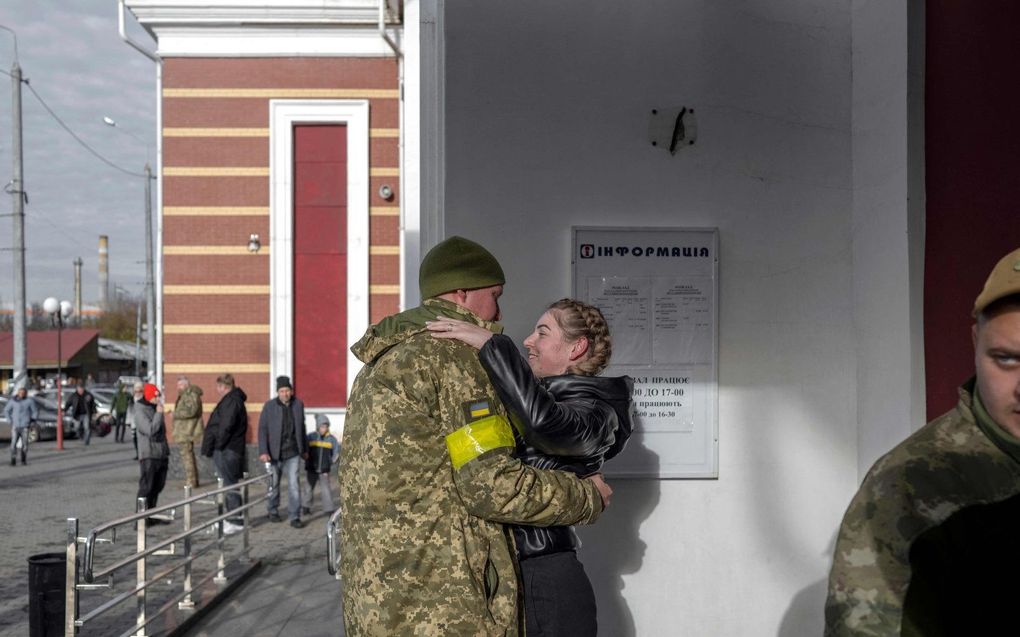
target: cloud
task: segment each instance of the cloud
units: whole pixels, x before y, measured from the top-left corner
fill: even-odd
[[[116,165],[139,173],[147,160],[155,165],[156,78],[154,64],[124,43],[118,35],[116,4],[89,0],[6,0],[0,10],[0,23],[17,32],[20,65],[24,75],[48,105],[87,144]],[[73,294],[73,259],[83,258],[83,292],[86,302],[97,298],[97,239],[102,233],[110,237],[110,282],[139,292],[144,276],[144,179],[124,174],[98,160],[62,129],[27,88],[23,88],[24,181],[30,198],[26,210],[26,286],[30,300],[52,295],[68,298]],[[13,158],[11,144],[11,88],[9,79],[0,75],[0,181],[8,182]],[[12,223],[7,215],[0,219],[0,272],[11,272]],[[0,31],[0,69],[9,69],[14,60],[10,34]],[[0,276],[0,300],[13,297],[13,275]],[[102,124],[103,116],[114,117],[122,131]],[[0,213],[10,213],[10,199],[4,195]]]

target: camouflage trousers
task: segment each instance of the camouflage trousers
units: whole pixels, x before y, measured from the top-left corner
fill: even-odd
[[[181,459],[185,474],[185,485],[194,488],[199,487],[198,473],[194,451],[194,443],[190,441],[179,443]]]

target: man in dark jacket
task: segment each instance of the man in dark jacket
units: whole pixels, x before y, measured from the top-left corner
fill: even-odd
[[[308,458],[304,424],[304,404],[296,397],[289,376],[279,376],[276,381],[277,397],[266,402],[261,411],[258,430],[259,461],[271,464],[276,477],[276,485],[267,501],[268,515],[271,522],[280,522],[279,507],[281,474],[285,469],[288,479],[288,511],[291,527],[301,528],[300,510],[301,506],[299,472],[301,460]]]
[[[91,422],[97,411],[94,396],[87,391],[83,383],[79,382],[74,393],[69,396],[64,406],[64,410],[78,422],[78,437],[83,439],[85,445],[89,445],[91,436]]]
[[[225,486],[236,484],[243,475],[245,443],[248,421],[245,403],[247,397],[244,391],[235,386],[235,380],[231,374],[225,373],[216,379],[216,391],[221,397],[209,418],[203,440],[203,454],[212,457],[218,476],[223,479]],[[224,522],[224,532],[229,534],[239,532],[243,527],[243,520],[239,514]],[[239,491],[231,491],[226,493],[226,508],[229,512],[241,506],[241,497]]]

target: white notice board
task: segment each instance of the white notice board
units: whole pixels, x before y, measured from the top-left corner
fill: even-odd
[[[605,465],[605,472],[612,477],[718,478],[718,229],[573,227],[572,256],[573,293],[576,298],[600,308],[609,323],[613,347],[612,357],[605,375],[628,375],[634,378],[635,430],[625,452]]]

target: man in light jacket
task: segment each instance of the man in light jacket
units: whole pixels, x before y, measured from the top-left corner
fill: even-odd
[[[278,512],[280,491],[279,486],[282,472],[286,470],[288,481],[288,511],[291,527],[300,528],[304,525],[300,518],[301,503],[299,473],[301,462],[308,457],[304,425],[304,405],[295,395],[289,376],[279,376],[277,380],[277,397],[265,402],[261,412],[258,429],[259,457],[261,462],[270,463],[276,475],[276,487],[267,502],[269,519],[273,522],[283,521]]]
[[[14,396],[7,404],[4,409],[4,414],[11,424],[11,466],[16,466],[16,454],[19,440],[21,444],[20,456],[22,466],[27,464],[28,433],[30,424],[38,417],[38,410],[35,400],[27,395],[25,387],[19,387]]]

